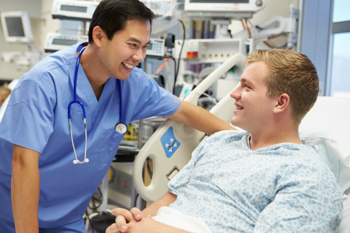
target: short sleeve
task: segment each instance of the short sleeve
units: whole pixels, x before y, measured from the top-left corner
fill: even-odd
[[[42,78],[38,80],[40,81],[27,79],[21,80],[17,85],[12,94],[3,119],[1,123],[1,137],[6,140],[12,143],[41,153],[43,150],[53,130],[54,119],[53,114],[55,106],[56,100],[54,92],[46,82],[51,78]]]
[[[163,88],[159,86],[156,82],[141,70],[135,68],[129,78],[122,83],[123,106],[124,106],[128,109],[123,110],[132,115],[127,116],[126,119],[130,119],[130,121],[138,120],[155,116],[167,116],[171,115],[177,111],[181,104],[181,100]],[[127,93],[128,97],[124,98]]]

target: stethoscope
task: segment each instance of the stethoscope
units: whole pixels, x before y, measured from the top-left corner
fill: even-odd
[[[73,161],[73,164],[79,164],[88,163],[89,161],[86,154],[87,150],[87,131],[86,114],[84,106],[81,102],[77,100],[76,89],[78,72],[80,61],[81,56],[86,47],[83,47],[81,44],[76,51],[80,53],[79,54],[77,58],[76,63],[74,78],[74,100],[69,103],[68,108],[68,115],[69,127],[71,139],[72,146],[75,158]],[[71,105],[76,103],[80,105],[81,109],[82,109],[82,113],[84,125],[85,137],[84,156],[84,160],[80,161],[77,156],[74,142],[73,137],[71,118]],[[119,89],[119,95],[120,105],[119,103],[120,110],[119,108],[120,118],[121,122],[116,124],[115,129],[115,130],[121,134],[125,134],[127,131],[127,127],[125,123],[121,123],[123,122],[122,117],[122,103],[121,86],[121,82],[118,78],[117,80]]]

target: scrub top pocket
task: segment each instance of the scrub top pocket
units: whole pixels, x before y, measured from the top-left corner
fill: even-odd
[[[107,164],[111,163],[114,157],[115,156],[121,141],[123,139],[124,135],[121,134],[113,129],[108,129],[110,130],[106,130],[106,132],[104,136],[103,143],[100,144],[101,148],[99,154],[99,163],[102,164]]]

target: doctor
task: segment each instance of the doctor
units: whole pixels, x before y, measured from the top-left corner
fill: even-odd
[[[13,92],[0,128],[0,232],[85,232],[84,222],[82,218],[90,199],[106,173],[115,155],[125,132],[125,125],[132,121],[153,116],[165,116],[211,134],[222,129],[232,129],[230,125],[213,116],[205,110],[178,99],[160,87],[140,69],[135,67],[145,58],[146,48],[150,41],[151,27],[153,13],[138,0],[102,0],[96,10],[92,19],[89,31],[89,43],[73,46],[48,56],[22,77]]]

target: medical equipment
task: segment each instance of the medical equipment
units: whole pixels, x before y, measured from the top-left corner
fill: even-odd
[[[90,21],[95,10],[99,2],[93,1],[78,1],[60,0],[56,0],[53,2],[52,11],[52,17],[55,19],[68,19],[73,20]]]
[[[198,0],[185,0],[184,8],[186,12],[189,16],[202,17],[227,18],[234,18],[238,19],[245,18],[251,18],[254,13],[261,10],[265,7],[265,1],[261,0],[222,0],[218,1]]]
[[[81,56],[84,51],[86,47],[84,47],[81,45],[77,47],[77,52],[79,52],[79,54],[77,58],[76,63],[74,78],[74,97],[73,101],[70,102],[68,106],[68,117],[70,133],[72,146],[75,158],[73,161],[74,164],[79,164],[88,163],[89,161],[86,154],[87,150],[87,129],[86,114],[85,109],[83,103],[77,100],[77,96],[76,92],[77,82],[78,73],[80,61]],[[84,155],[84,159],[85,160],[81,161],[77,158],[73,136],[71,118],[71,107],[73,104],[77,104],[81,107],[84,125],[85,135]],[[117,78],[119,90],[119,94],[120,106],[119,104],[120,112],[120,118],[121,122],[116,124],[115,129],[115,131],[119,132],[121,134],[125,134],[127,130],[127,127],[125,123],[122,123],[122,104],[121,85],[121,81]]]
[[[168,15],[170,12],[171,14],[171,8],[173,7],[174,1],[175,0],[156,0],[158,1],[152,0],[141,0],[147,7],[151,9],[153,13],[157,16],[161,16]]]
[[[85,109],[82,103],[81,102],[76,100],[76,86],[78,71],[80,60],[80,58],[82,54],[85,49],[85,47],[83,47],[80,51],[77,59],[76,64],[74,80],[74,100],[68,104],[68,116],[70,133],[73,150],[75,156],[75,160],[73,160],[73,163],[76,164],[80,164],[89,162],[89,160],[86,156],[87,146],[87,131],[86,114]],[[84,155],[84,160],[82,161],[78,160],[75,148],[73,137],[72,127],[71,120],[71,105],[75,103],[79,104],[83,112],[83,117],[85,134],[85,138]]]
[[[55,52],[62,49],[78,43],[82,43],[88,41],[88,36],[82,35],[64,35],[56,33],[48,33],[45,40],[44,47],[44,51],[47,53]]]
[[[244,44],[242,39],[238,38],[233,38],[231,39],[191,39],[184,41],[180,40],[176,40],[175,47],[175,58],[179,58],[180,54],[179,53],[181,46],[183,45],[182,53],[180,58],[192,64],[205,63],[222,63],[232,56],[237,53],[246,54]]]
[[[15,42],[20,43],[30,43],[33,41],[33,37],[32,30],[28,13],[23,11],[11,11],[7,12],[2,12],[1,15],[2,26],[3,28],[6,42],[10,42],[11,43]]]
[[[165,39],[157,38],[151,38],[149,45],[147,47],[146,51],[146,55],[150,57],[164,57],[165,53]]]
[[[191,156],[191,153],[203,138],[205,134],[172,120],[168,120],[152,135],[151,139],[158,138],[155,140],[148,140],[141,150],[135,160],[134,179],[135,186],[139,194],[147,201],[153,202],[161,197],[166,193],[168,181],[187,163]],[[200,95],[210,87],[216,79],[220,77],[235,65],[242,66],[246,57],[238,53],[231,57],[215,70],[192,91],[184,100],[196,105]],[[216,105],[209,111],[229,123],[234,107],[234,101],[228,94]],[[149,186],[145,187],[143,179],[142,169],[147,158],[151,158],[153,163],[153,174],[151,182]],[[157,157],[156,152],[162,155]]]

